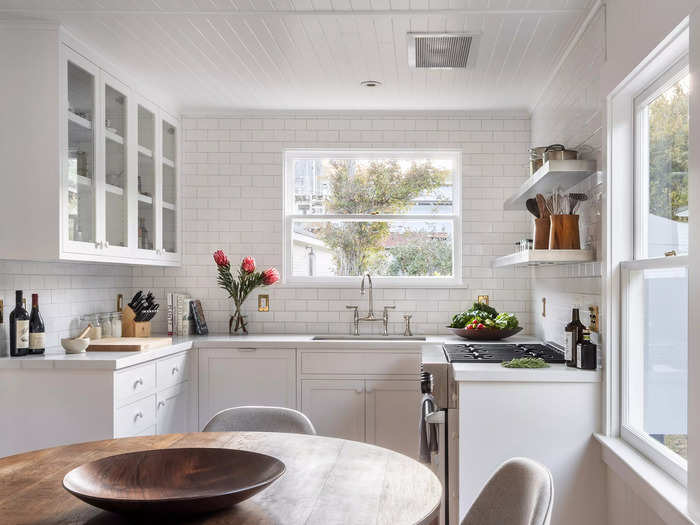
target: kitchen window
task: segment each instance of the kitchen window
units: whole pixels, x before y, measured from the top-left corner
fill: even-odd
[[[285,283],[356,283],[359,276],[368,273],[384,284],[418,285],[422,286],[459,284],[461,276],[461,255],[460,184],[461,154],[456,151],[324,151],[290,150],[285,153],[284,235],[285,249]]]
[[[621,319],[621,387],[620,436],[678,480],[685,483],[687,478],[688,416],[688,222],[688,101],[689,83],[687,54],[645,86],[634,99],[634,186],[631,229],[632,240],[626,259],[621,261],[620,283]],[[627,242],[623,234],[619,240],[623,243]]]

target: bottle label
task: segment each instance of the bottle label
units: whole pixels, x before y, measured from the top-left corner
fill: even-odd
[[[36,333],[29,333],[29,349],[36,350],[40,350],[45,348],[45,332],[38,332]]]
[[[578,368],[582,368],[582,345],[578,343],[577,348],[577,360],[576,367]]]
[[[16,320],[16,346],[18,349],[23,348],[29,348],[29,320]]]
[[[571,361],[572,357],[573,341],[573,332],[565,332],[565,361]]]

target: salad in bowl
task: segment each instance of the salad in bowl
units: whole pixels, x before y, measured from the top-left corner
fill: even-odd
[[[475,340],[498,340],[514,335],[522,330],[520,326],[517,318],[514,314],[505,312],[499,314],[496,309],[486,304],[476,302],[468,311],[457,314],[453,317],[452,322],[448,327],[455,334],[466,339]]]

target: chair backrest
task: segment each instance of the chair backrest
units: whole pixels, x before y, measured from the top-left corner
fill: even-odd
[[[512,458],[501,465],[491,477],[483,488],[462,522],[462,525],[549,525],[553,506],[553,481],[550,471],[542,465],[528,458]]]
[[[307,416],[296,410],[280,407],[258,406],[241,406],[223,410],[215,415],[204,428],[204,432],[245,431],[276,432],[307,434],[316,435],[315,428]]]

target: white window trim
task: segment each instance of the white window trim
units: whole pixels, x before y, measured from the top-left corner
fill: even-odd
[[[630,187],[637,188],[635,181],[635,169],[640,152],[635,148],[635,103],[651,86],[688,55],[689,45],[689,19],[686,18],[607,97],[607,168],[608,172],[604,222],[605,226],[605,280],[604,284],[606,323],[606,407],[605,432],[608,436],[621,438],[630,446],[644,455],[658,467],[685,485],[687,481],[687,465],[679,465],[677,455],[649,438],[628,431],[623,425],[624,390],[622,382],[625,362],[623,333],[624,319],[623,287],[626,272],[644,266],[687,266],[687,258],[682,256],[635,261],[635,247],[640,245],[635,228],[635,214],[639,208],[635,203],[635,193],[630,191]]]
[[[413,288],[451,288],[463,286],[462,275],[462,207],[461,186],[462,154],[460,150],[448,149],[416,150],[412,149],[371,150],[357,149],[340,150],[336,149],[289,149],[284,151],[283,212],[283,255],[282,284],[291,287],[357,287],[359,276],[350,276],[324,277],[292,276],[292,240],[291,229],[293,220],[318,220],[337,219],[363,221],[373,221],[394,219],[406,222],[427,220],[451,222],[453,238],[452,277],[400,277],[372,276],[376,286],[388,288],[408,287]],[[289,213],[295,208],[290,187],[293,182],[293,161],[299,159],[314,159],[337,156],[348,159],[379,159],[398,156],[405,158],[423,159],[432,156],[453,157],[453,213],[449,215],[320,215],[306,215]]]

